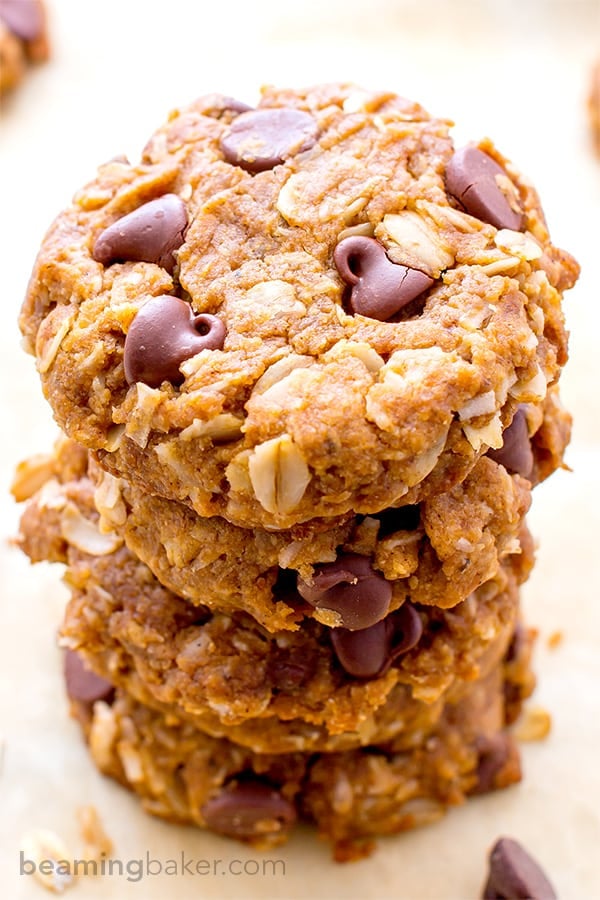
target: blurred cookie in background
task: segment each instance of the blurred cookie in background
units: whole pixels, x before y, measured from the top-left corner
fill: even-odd
[[[588,112],[592,138],[596,153],[600,158],[600,56],[592,68],[588,99]]]
[[[0,93],[4,94],[17,86],[22,79],[29,65],[46,61],[49,56],[49,47],[46,11],[42,0],[0,0]]]

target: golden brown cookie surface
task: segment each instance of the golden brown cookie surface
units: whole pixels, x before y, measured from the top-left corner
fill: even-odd
[[[48,475],[50,467],[64,482],[52,477],[31,498],[21,520],[21,546],[33,561],[52,560],[67,564],[65,579],[72,592],[62,632],[64,643],[81,651],[97,672],[148,704],[183,715],[211,734],[230,736],[252,748],[266,751],[354,746],[404,730],[406,736],[439,716],[440,702],[452,688],[460,693],[462,683],[484,674],[503,654],[516,622],[517,584],[526,578],[532,564],[531,545],[521,515],[515,518],[516,533],[501,563],[495,546],[491,572],[475,562],[474,585],[468,597],[448,611],[418,602],[417,583],[410,601],[397,590],[396,609],[375,624],[355,631],[306,619],[296,631],[269,630],[239,608],[239,590],[224,591],[215,608],[194,605],[163,587],[115,533],[99,531],[92,486],[86,475],[86,452],[64,440],[46,465],[21,471],[21,488],[25,491],[24,475]],[[201,580],[207,592],[221,577],[221,569],[208,568]],[[449,508],[443,504],[438,513],[446,523],[437,537],[451,540]],[[503,471],[509,485],[511,476],[488,459],[478,464],[491,472]],[[470,497],[466,510],[476,519],[476,497]],[[469,534],[462,515],[455,524],[463,536]],[[485,561],[485,532],[479,533],[481,556]],[[231,565],[238,569],[242,563],[234,557]],[[393,540],[404,543],[398,532]]]
[[[485,678],[473,682],[459,701],[447,704],[436,724],[429,728],[427,744],[388,743],[385,747],[324,754],[256,754],[225,739],[212,738],[174,716],[166,717],[117,690],[114,700],[91,702],[72,697],[72,711],[84,729],[93,760],[100,770],[137,792],[146,811],[177,822],[191,823],[263,849],[285,842],[297,818],[312,822],[332,845],[338,861],[357,858],[373,849],[372,839],[381,834],[391,834],[436,821],[450,807],[464,802],[469,794],[504,788],[520,779],[519,753],[505,729],[504,694],[508,682],[500,664]]]
[[[228,98],[210,97],[174,114],[149,142],[141,163],[109,162],[49,231],[35,267],[21,321],[57,419],[73,437],[99,452],[103,466],[146,490],[244,526],[288,527],[318,517],[375,512],[394,504],[418,502],[462,479],[488,447],[498,447],[519,403],[540,403],[567,357],[559,294],[576,280],[577,265],[551,244],[536,194],[488,142],[464,151],[453,146],[446,122],[430,118],[421,107],[389,94],[371,94],[343,84],[296,92],[266,90],[257,110],[247,110]]]

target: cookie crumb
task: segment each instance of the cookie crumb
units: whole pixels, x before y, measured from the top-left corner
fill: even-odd
[[[550,713],[542,707],[534,706],[530,706],[525,708],[522,714],[515,725],[513,732],[515,738],[521,742],[528,742],[539,741],[545,739],[551,731],[552,723],[552,719]]]
[[[33,867],[30,872],[45,889],[54,893],[61,894],[66,890],[74,885],[76,879],[73,873],[73,857],[62,840],[55,832],[44,829],[33,829],[25,834],[21,841],[20,846],[24,856],[24,866]]]
[[[76,814],[79,825],[81,836],[84,842],[83,859],[99,861],[103,857],[108,857],[112,853],[114,845],[111,839],[106,832],[96,808],[92,805],[77,808]]]
[[[563,643],[564,639],[564,631],[558,630],[553,632],[548,636],[547,640],[547,644],[548,648],[554,650]]]
[[[36,454],[21,462],[17,466],[10,490],[16,502],[23,502],[31,498],[54,474],[54,462],[51,454]]]

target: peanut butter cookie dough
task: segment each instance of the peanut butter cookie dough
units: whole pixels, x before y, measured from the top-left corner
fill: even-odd
[[[567,357],[560,295],[576,281],[578,264],[551,244],[537,193],[489,141],[455,149],[447,122],[430,117],[420,106],[388,93],[372,93],[347,85],[328,85],[304,91],[266,89],[256,110],[224,97],[210,96],[174,113],[149,142],[138,165],[116,160],[106,164],[51,227],[40,251],[20,320],[27,346],[37,359],[45,391],[60,425],[74,438],[98,453],[102,466],[146,491],[187,505],[202,516],[219,516],[244,527],[284,529],[315,518],[375,513],[391,506],[417,504],[461,482],[489,448],[498,450],[520,404],[541,404]]]
[[[41,0],[0,0],[0,95],[18,86],[29,64],[47,61],[49,54],[49,48],[45,8]]]
[[[164,715],[137,702],[118,688],[112,696],[109,682],[90,683],[80,670],[66,679],[73,714],[81,723],[95,763],[101,771],[138,793],[147,812],[176,822],[196,824],[264,850],[286,841],[297,819],[313,822],[339,861],[355,859],[372,851],[374,836],[395,833],[437,821],[450,807],[463,803],[468,795],[503,788],[520,780],[519,752],[505,728],[504,701],[506,678],[502,665],[498,665],[484,678],[472,683],[459,702],[448,703],[424,742],[412,746],[392,741],[380,747],[327,754],[256,754],[227,740],[211,738],[176,716]],[[528,661],[522,657],[522,681],[526,680]]]

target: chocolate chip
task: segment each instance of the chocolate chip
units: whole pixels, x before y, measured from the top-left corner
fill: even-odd
[[[505,663],[520,662],[527,650],[528,646],[528,632],[522,622],[517,622],[515,626],[514,632],[505,655]]]
[[[176,385],[185,380],[179,369],[181,363],[206,349],[219,349],[223,347],[226,330],[224,324],[218,317],[208,314],[195,315],[189,304],[171,295],[163,295],[148,300],[141,308],[130,327],[126,337],[124,351],[124,369],[128,383],[142,382],[152,387],[159,387],[164,380]]]
[[[387,255],[384,246],[372,238],[356,235],[341,240],[337,245],[334,252],[334,261],[341,278],[351,287],[349,304],[353,312],[382,321],[388,320],[409,303],[429,289],[435,280],[419,270],[392,262]]]
[[[134,261],[141,261],[158,264],[171,273],[175,265],[174,251],[180,247],[183,242],[188,222],[187,211],[183,202],[176,194],[166,194],[161,197],[147,203],[116,221],[99,235],[95,243],[92,255],[95,260],[106,266],[115,262]]]
[[[39,37],[43,29],[43,14],[39,0],[0,0],[0,18],[8,29],[17,37],[24,41],[32,41]]]
[[[317,654],[308,647],[299,647],[279,646],[275,645],[271,652],[268,663],[268,678],[272,685],[274,691],[283,691],[290,693],[301,689],[313,676],[317,667]]]
[[[298,578],[297,589],[301,596],[310,604],[320,610],[331,610],[339,615],[342,627],[352,630],[364,629],[384,618],[388,611],[392,595],[391,587],[384,577],[372,568],[369,558],[355,554],[341,554],[335,562],[316,566],[312,585]]]
[[[503,445],[500,449],[488,451],[487,455],[496,462],[503,466],[512,474],[519,474],[530,480],[534,464],[534,458],[529,437],[525,409],[521,405],[517,410],[510,425],[503,431]]]
[[[409,601],[405,601],[398,611],[393,614],[390,618],[393,629],[392,643],[389,660],[390,664],[401,655],[413,648],[420,640],[423,633],[423,625],[421,617],[416,609]]]
[[[406,601],[399,611],[367,628],[353,631],[342,628],[333,628],[330,635],[333,647],[339,662],[348,674],[362,678],[370,678],[383,675],[398,657],[416,645],[421,637],[423,629],[420,616],[410,602]]]
[[[257,780],[244,780],[227,785],[219,793],[208,800],[200,810],[208,827],[221,834],[240,839],[246,839],[284,832],[292,826],[296,818],[295,807],[272,786]]]
[[[501,837],[492,848],[489,858],[489,877],[482,895],[483,900],[556,900],[557,895],[545,874],[539,865],[516,840]]]
[[[207,97],[202,109],[203,114],[219,119],[226,113],[230,112],[236,114],[250,111],[252,107],[228,95],[214,94]]]
[[[389,640],[387,656],[378,674],[383,675],[397,659],[417,645],[423,635],[423,625],[421,617],[416,609],[409,601],[405,601],[398,611],[387,617],[386,622],[389,634]]]
[[[221,139],[220,145],[226,160],[254,174],[271,169],[282,163],[288,158],[311,147],[317,139],[317,125],[315,119],[309,114],[300,110],[284,108],[266,108],[253,110],[243,113],[236,118]]]
[[[70,699],[76,701],[91,705],[99,699],[110,703],[114,695],[114,688],[111,683],[89,669],[80,655],[74,651],[67,649],[64,659],[64,673],[67,693]]]
[[[379,674],[388,660],[388,656],[391,643],[392,631],[386,618],[367,628],[353,631],[342,628],[331,628],[331,640],[337,659],[348,674],[360,678],[373,678]]]
[[[506,191],[512,186],[505,170],[485,152],[473,146],[468,146],[455,151],[446,168],[445,178],[447,190],[469,214],[500,229],[522,230],[523,224],[523,213],[519,210],[515,210],[516,200],[512,195],[509,201]]]
[[[502,770],[510,756],[510,740],[507,735],[501,733],[480,739],[477,746],[479,757],[476,773],[477,777],[477,784],[471,793],[478,794],[487,793],[496,789],[496,777]]]

